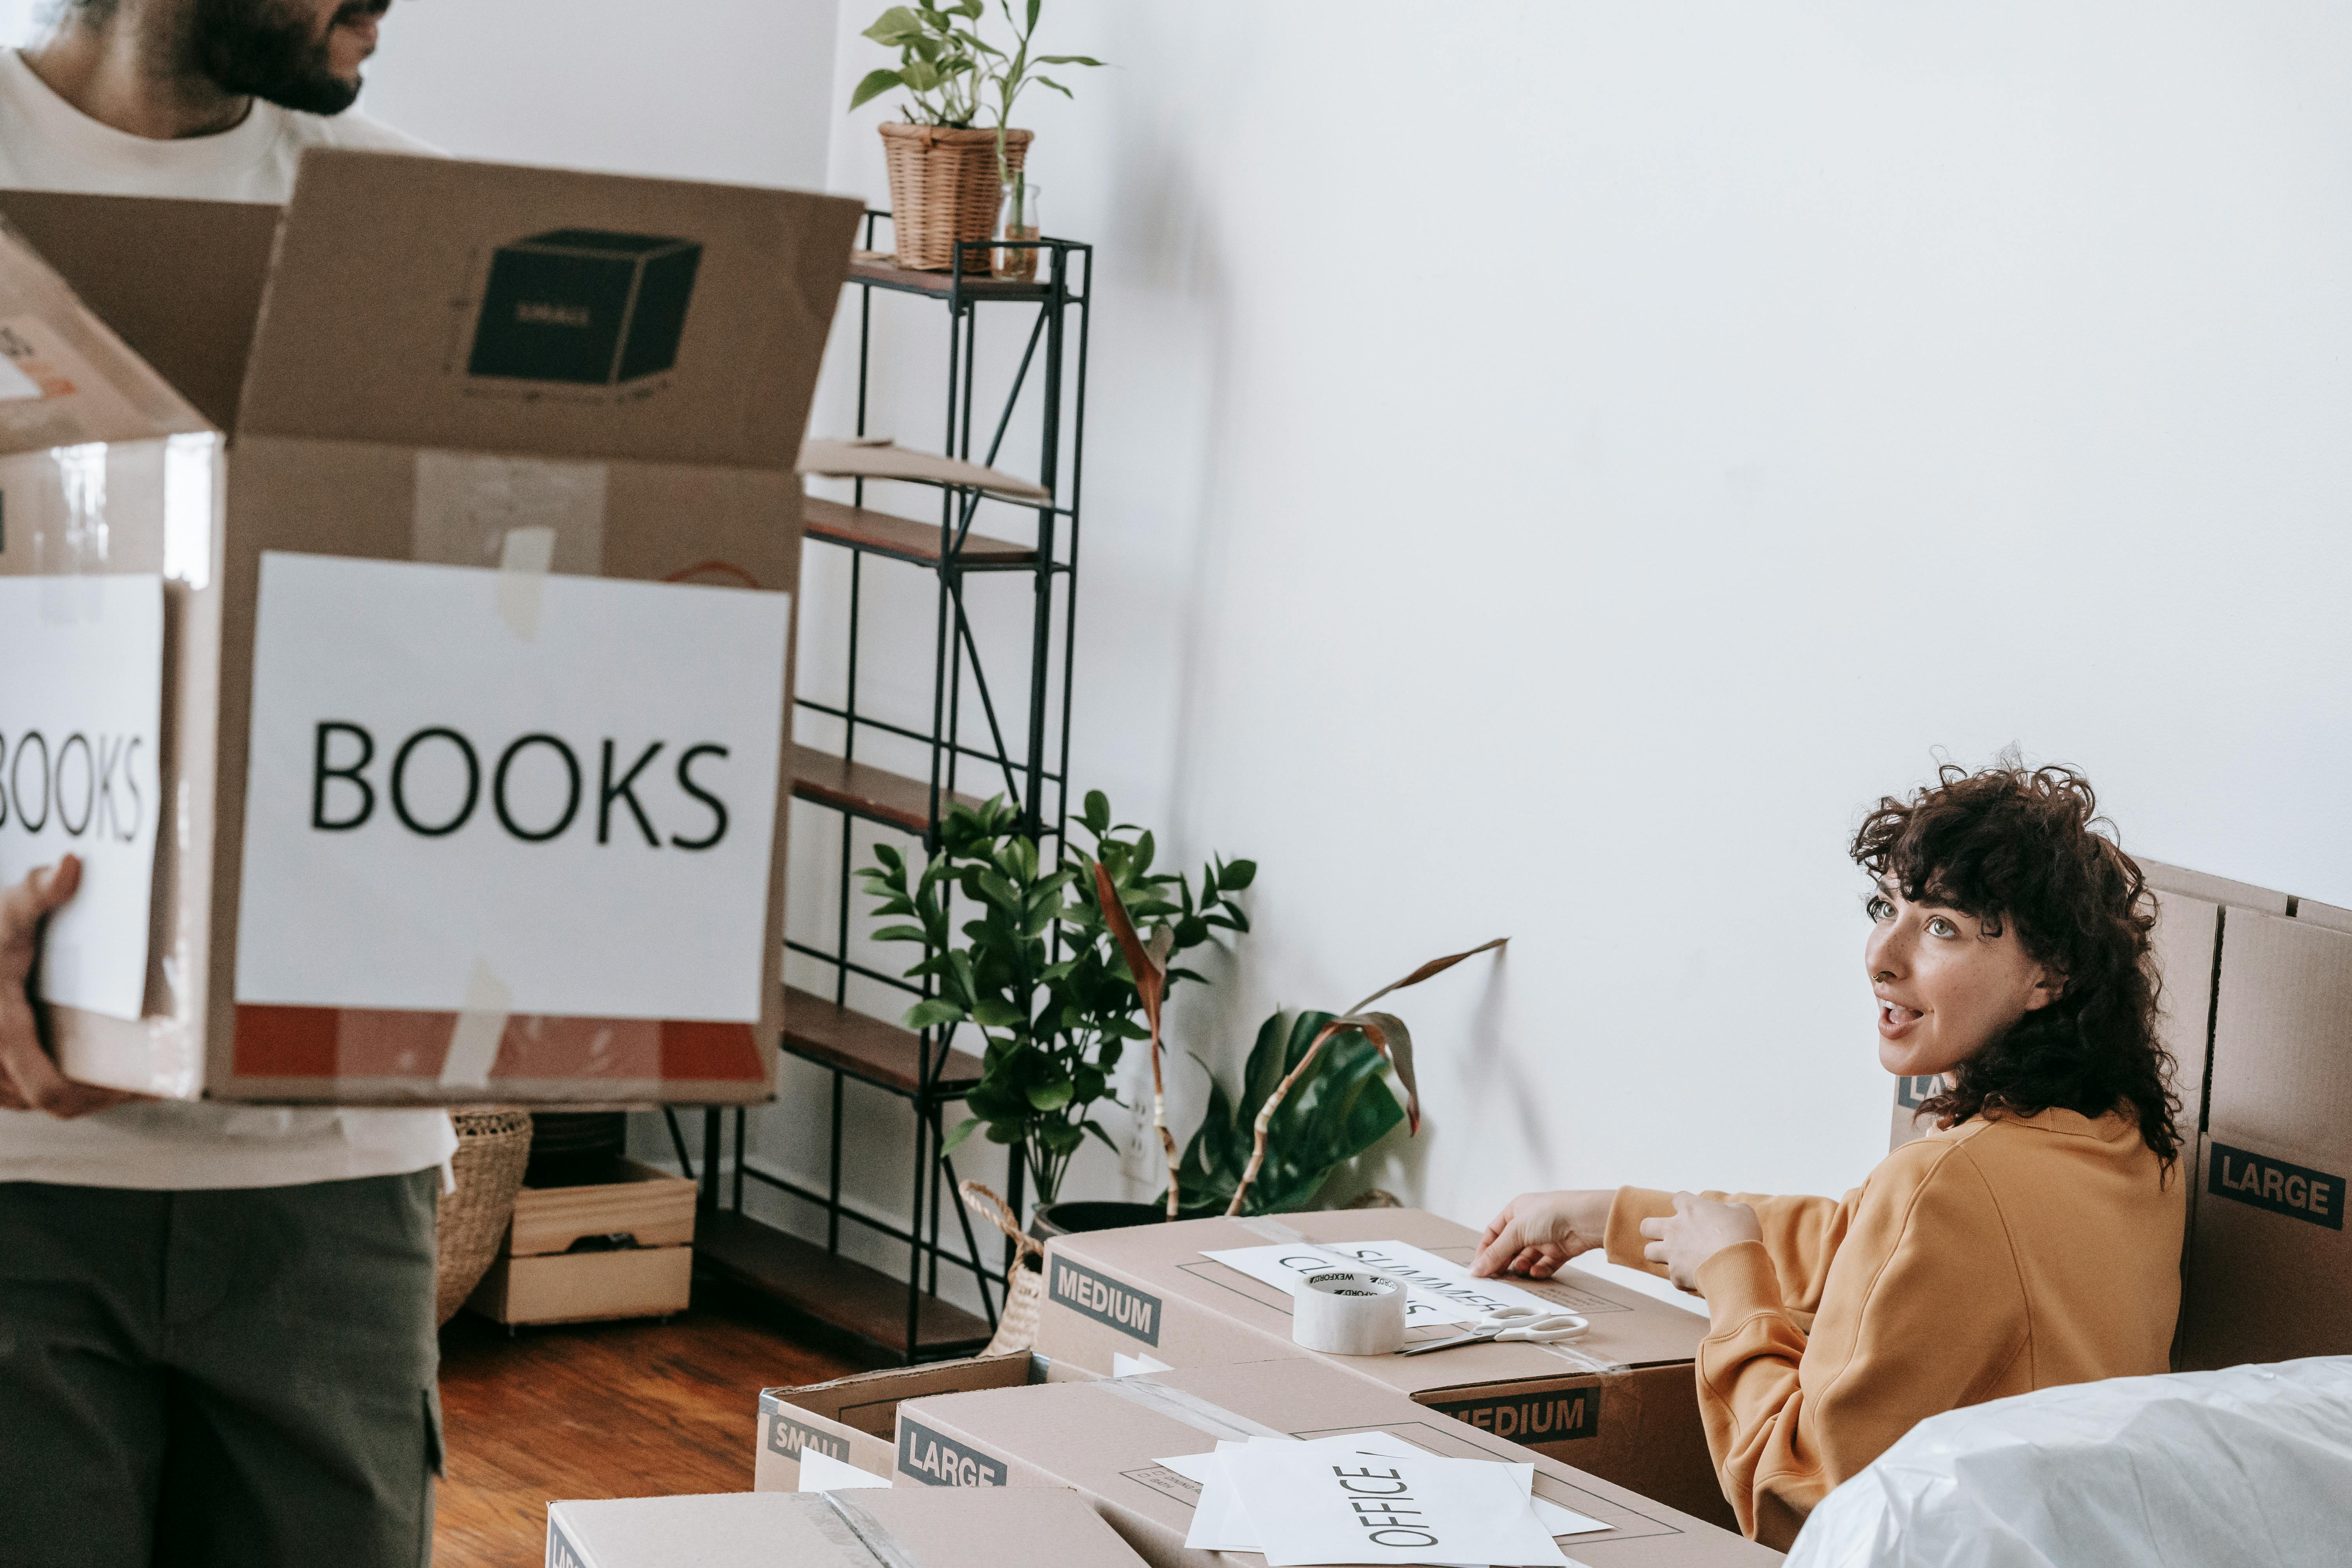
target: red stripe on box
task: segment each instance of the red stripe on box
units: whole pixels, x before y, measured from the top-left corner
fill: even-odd
[[[761,1081],[765,1076],[751,1025],[665,1020],[661,1026],[660,1057],[663,1080]]]
[[[489,1078],[541,1080],[555,1079],[760,1083],[766,1077],[751,1025],[518,1015],[508,1019]],[[441,1072],[459,1016],[451,1012],[238,1005],[233,1061],[237,1077],[327,1079],[336,1078],[434,1078]]]
[[[248,1077],[328,1078],[335,1077],[338,1054],[339,1010],[329,1007],[239,1005],[236,1008],[233,1059],[236,1075]]]

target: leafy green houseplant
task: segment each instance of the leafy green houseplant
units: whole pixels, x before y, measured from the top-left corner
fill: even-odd
[[[1089,1135],[1116,1147],[1092,1112],[1099,1103],[1120,1103],[1111,1079],[1128,1042],[1150,1037],[1144,996],[1103,914],[1094,867],[1100,866],[1120,906],[1153,926],[1163,963],[1249,925],[1236,895],[1250,885],[1256,870],[1252,861],[1211,859],[1197,879],[1155,868],[1156,846],[1150,832],[1114,822],[1105,795],[1091,791],[1075,825],[1094,843],[1091,856],[1067,848],[1055,865],[1023,829],[1019,812],[1002,798],[952,812],[941,825],[940,850],[918,870],[887,844],[876,846],[877,865],[862,871],[877,916],[911,919],[874,931],[876,940],[921,943],[925,956],[904,973],[932,984],[938,994],[912,1006],[903,1019],[908,1028],[951,1030],[969,1024],[983,1037],[982,1078],[965,1100],[970,1117],[946,1141],[951,1151],[976,1131],[1018,1150],[1039,1205],[1055,1200],[1071,1160]],[[1163,984],[1202,978],[1190,969],[1165,966]]]
[[[1032,132],[1011,127],[1013,111],[1023,92],[1033,83],[1072,97],[1068,89],[1040,68],[1101,65],[1086,56],[1035,54],[1033,46],[1044,0],[1025,0],[1018,16],[1011,0],[999,0],[998,8],[1011,35],[1009,48],[998,48],[980,30],[988,12],[983,0],[921,1],[887,7],[862,36],[898,53],[898,66],[869,70],[852,93],[851,110],[891,90],[905,90],[907,122],[879,126],[885,145],[898,259],[903,266],[940,270],[953,265],[957,247],[992,237],[1003,194],[1011,193],[1015,227],[1032,228],[1024,164]],[[976,123],[992,111],[992,127]]]
[[[1498,939],[1473,949],[1433,961],[1339,1016],[1319,1012],[1272,1015],[1261,1027],[1236,1093],[1230,1094],[1213,1074],[1208,1110],[1171,1181],[1173,1213],[1187,1217],[1294,1212],[1310,1206],[1339,1165],[1368,1151],[1402,1121],[1417,1132],[1420,1113],[1410,1030],[1395,1014],[1368,1011],[1371,1003],[1399,989],[1412,986],[1507,940]],[[1405,1097],[1401,1107],[1383,1077],[1391,1073]]]

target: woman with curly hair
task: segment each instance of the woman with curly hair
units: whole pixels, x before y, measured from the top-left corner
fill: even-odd
[[[2185,1202],[2169,1057],[2157,1038],[2158,984],[2149,952],[2153,907],[2138,868],[2101,828],[2088,782],[2065,768],[2028,769],[2006,760],[1979,773],[1946,765],[1935,787],[1880,802],[1860,827],[1850,852],[1872,880],[1864,961],[1878,1011],[1879,1062],[1890,1074],[1942,1076],[1947,1088],[1923,1107],[1938,1129],[1894,1152],[1843,1199],[1611,1190],[1522,1194],[1488,1226],[1475,1271],[1549,1277],[1570,1258],[1595,1247],[1706,1298],[1712,1324],[1696,1363],[1702,1415],[1724,1491],[1749,1536],[1786,1550],[1818,1501],[1929,1415],[2047,1386],[2167,1371],[2178,1308]]]

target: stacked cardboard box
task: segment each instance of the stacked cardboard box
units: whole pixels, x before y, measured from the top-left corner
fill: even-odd
[[[1596,1521],[1604,1528],[1563,1539],[1570,1556],[1594,1568],[1682,1568],[1777,1562],[1778,1554],[1658,1501],[1445,1416],[1369,1379],[1351,1375],[1318,1359],[1294,1358],[1089,1381],[1033,1384],[907,1399],[896,1410],[895,1485],[929,1487],[1057,1485],[1076,1489],[1154,1568],[1212,1568],[1220,1556],[1183,1546],[1202,1489],[1159,1461],[1210,1450],[1217,1441],[1273,1435],[1306,1438],[1383,1430],[1444,1457],[1531,1464],[1537,1496]]]
[[[42,625],[100,614],[99,577],[162,596],[163,689],[115,736],[116,753],[155,760],[143,841],[102,847],[44,808],[39,859],[78,849],[92,872],[52,943],[60,960],[131,955],[103,1004],[60,961],[47,978],[51,1036],[71,1077],[166,1097],[334,1103],[753,1101],[772,1095],[780,1015],[790,595],[798,578],[800,484],[793,468],[859,206],[845,198],[314,149],[289,208],[0,192],[0,574],[44,580]],[[623,615],[681,623],[698,652],[618,631]],[[76,947],[77,920],[117,921]],[[555,658],[556,637],[579,640],[582,659]],[[0,744],[26,738],[0,710]]]
[[[553,1502],[549,1505],[547,1568],[876,1568],[876,1564],[920,1564],[922,1568],[1025,1568],[1044,1563],[1058,1568],[1138,1568],[1136,1556],[1082,1499],[1068,1490],[1025,1489],[988,1492],[851,1491],[833,1496],[753,1493]]]
[[[1730,1523],[1697,1412],[1694,1362],[1706,1319],[1573,1268],[1547,1282],[1515,1279],[1508,1283],[1589,1320],[1590,1332],[1569,1344],[1485,1343],[1423,1356],[1326,1356],[1293,1343],[1291,1294],[1203,1255],[1208,1251],[1262,1247],[1277,1240],[1349,1246],[1399,1241],[1458,1264],[1474,1257],[1477,1233],[1424,1210],[1388,1209],[1285,1215],[1276,1221],[1203,1220],[1054,1237],[1048,1248],[1036,1349],[1054,1362],[1107,1376],[1131,1366],[1204,1367],[1247,1360],[1308,1358],[1700,1517]],[[1445,1337],[1450,1325],[1412,1329],[1416,1341]]]

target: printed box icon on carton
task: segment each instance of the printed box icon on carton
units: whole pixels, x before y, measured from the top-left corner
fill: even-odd
[[[563,227],[499,247],[491,264],[467,368],[476,376],[617,385],[669,369],[675,364],[703,247],[692,241],[665,237]]]
[[[793,468],[859,205],[838,197],[313,149],[288,208],[0,192],[0,321],[39,351],[29,395],[0,403],[0,576],[160,574],[165,600],[164,798],[148,926],[110,937],[146,954],[146,993],[133,1017],[52,1005],[49,1034],[70,1077],[161,1096],[308,1103],[756,1101],[772,1096],[781,987],[789,595],[797,584],[801,485]],[[552,651],[596,591],[635,595],[656,619],[737,594],[763,606],[763,680],[745,681],[742,659],[679,679],[761,720],[731,735],[666,731],[664,704],[564,675]],[[562,395],[467,374],[488,258],[517,233],[581,241],[573,300],[515,282],[501,298],[550,330],[614,333]],[[284,613],[301,608],[269,586],[263,561],[327,560],[347,576],[431,580],[437,605],[406,652],[394,626],[365,660],[323,647],[289,684]],[[662,996],[629,980],[659,944],[648,922],[724,902],[742,937],[719,967]],[[373,900],[374,958],[364,976],[317,950],[332,921],[274,908],[296,884],[331,910]],[[431,634],[462,623],[508,669],[499,683],[425,679]],[[368,689],[335,687],[386,648],[413,665]],[[445,952],[435,937],[501,900],[511,907]],[[582,964],[579,921],[621,944]],[[745,375],[740,347],[767,344],[761,374]],[[625,311],[599,315],[617,279]]]

